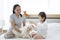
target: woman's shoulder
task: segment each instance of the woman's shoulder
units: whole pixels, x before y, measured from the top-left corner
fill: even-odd
[[[23,19],[27,19],[26,18],[23,14],[22,17]]]
[[[11,14],[10,17],[14,17],[15,15],[16,14]]]

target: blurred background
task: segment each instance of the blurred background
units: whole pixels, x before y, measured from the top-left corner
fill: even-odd
[[[33,14],[34,15],[38,15],[38,13],[42,11],[46,12],[47,15],[50,15],[51,18],[49,18],[48,17],[47,22],[51,23],[50,22],[54,23],[53,22],[57,23],[55,22],[60,23],[60,0],[0,0],[0,26],[4,26],[3,29],[8,29],[10,25],[9,24],[9,20],[10,16],[12,13],[13,6],[16,4],[19,4],[21,6],[22,12],[21,12],[23,16],[25,10],[27,13],[27,14],[32,15]],[[38,22],[38,19],[34,17],[37,17],[35,16],[31,18],[27,18],[27,22],[32,20],[36,22]],[[57,18],[57,16],[58,16],[58,17]],[[52,17],[53,17],[53,18],[52,19]]]

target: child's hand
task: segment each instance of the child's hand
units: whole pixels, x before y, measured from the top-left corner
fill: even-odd
[[[33,23],[31,20],[29,23]]]
[[[28,23],[33,24],[36,26],[38,25],[34,22],[31,21]]]

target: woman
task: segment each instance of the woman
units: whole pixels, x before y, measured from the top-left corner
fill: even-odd
[[[13,31],[13,30],[19,33],[21,33],[21,30],[18,29],[21,28],[22,23],[24,27],[25,25],[25,18],[21,13],[21,5],[20,7],[17,3],[16,5],[14,5],[13,9],[13,13],[10,17],[10,21],[11,27],[9,28],[9,32],[6,33],[4,37],[7,38],[11,38],[16,37],[13,35],[15,35]]]

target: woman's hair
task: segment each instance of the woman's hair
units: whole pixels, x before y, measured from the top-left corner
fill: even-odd
[[[20,8],[20,5],[16,4],[13,6],[13,14],[15,14],[15,11],[14,11],[18,5]],[[19,15],[22,17],[22,14]]]
[[[39,15],[40,16],[45,19],[44,20],[43,23],[46,19],[46,13],[44,12],[40,12]]]

